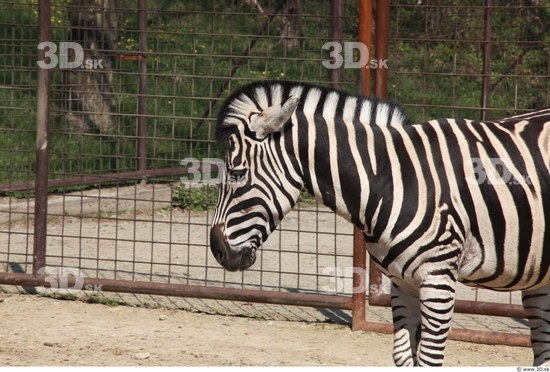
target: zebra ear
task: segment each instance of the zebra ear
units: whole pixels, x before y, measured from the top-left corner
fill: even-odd
[[[251,119],[250,128],[255,133],[258,138],[263,139],[268,135],[280,131],[289,120],[298,105],[299,99],[294,97],[289,97],[283,105],[274,105],[269,107],[262,112]]]

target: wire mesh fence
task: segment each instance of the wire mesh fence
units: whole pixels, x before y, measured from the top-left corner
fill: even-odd
[[[191,1],[168,5],[163,2],[105,1],[52,1],[50,23],[52,42],[57,48],[57,65],[51,65],[50,107],[48,228],[45,260],[48,270],[75,268],[85,277],[202,285],[339,294],[345,289],[330,285],[333,272],[323,272],[325,267],[351,266],[351,228],[307,198],[283,223],[262,251],[261,259],[249,272],[228,274],[218,265],[209,252],[208,231],[217,193],[215,186],[194,186],[179,181],[185,172],[183,159],[212,158],[220,154],[213,141],[216,106],[236,87],[256,79],[289,79],[326,84],[330,73],[319,63],[327,57],[321,47],[331,36],[331,2],[281,1],[256,3],[234,2],[230,5],[213,2]],[[29,273],[32,260],[34,202],[32,193],[35,129],[36,50],[38,11],[36,2],[5,2],[12,18],[4,25],[4,84],[11,89],[4,99],[6,121],[1,124],[8,140],[3,144],[2,183],[7,191],[3,208],[2,249],[4,270]],[[354,40],[355,3],[346,2],[342,39]],[[74,43],[82,47],[84,58],[79,68],[62,68],[63,57],[70,63],[77,57],[69,47],[64,55],[62,43]],[[343,84],[354,87],[355,74],[344,74]],[[17,97],[26,93],[27,99]]]
[[[316,294],[351,295],[353,230],[349,224],[305,196],[263,247],[256,265],[244,273],[226,273],[209,253],[208,236],[216,195],[215,186],[183,183],[189,162],[221,155],[214,142],[216,112],[220,102],[235,88],[257,79],[292,80],[328,85],[335,76],[320,63],[330,57],[323,44],[335,40],[334,4],[342,7],[335,39],[342,42],[357,40],[358,24],[356,1],[273,0],[259,1],[207,1],[52,0],[48,27],[58,57],[44,61],[51,64],[48,173],[49,185],[45,261],[49,273],[60,273],[60,267],[87,278]],[[435,4],[405,1],[391,5],[387,85],[389,98],[406,106],[415,122],[442,117],[491,118],[549,106],[550,74],[548,68],[548,7],[535,2],[517,0],[491,5],[476,1]],[[0,259],[3,273],[31,273],[33,261],[36,157],[35,152],[37,109],[37,52],[39,3],[21,0],[0,2],[4,10],[0,15],[0,132]],[[463,299],[518,303],[517,294],[489,297],[487,292],[473,290],[462,293]],[[359,79],[357,69],[340,69],[337,80],[342,89],[356,92]],[[78,68],[66,68],[61,63],[75,61],[75,50],[61,45],[82,47],[84,58]]]
[[[514,1],[467,1],[425,2],[401,1],[391,5],[389,56],[391,67],[388,72],[388,97],[408,107],[409,112],[416,122],[443,117],[457,117],[475,119],[495,119],[527,111],[544,108],[550,105],[550,95],[548,43],[548,5],[543,2],[518,0]]]

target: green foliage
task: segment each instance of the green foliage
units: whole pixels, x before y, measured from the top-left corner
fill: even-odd
[[[40,297],[52,298],[53,299],[69,301],[74,301],[78,300],[78,296],[68,293],[54,293],[56,292],[49,293],[45,292],[47,293],[42,293],[41,292]]]
[[[172,197],[172,205],[173,207],[196,211],[202,211],[212,209],[215,207],[218,197],[218,187],[206,185],[201,187],[190,187],[189,185],[181,184],[173,188]],[[298,202],[301,207],[307,207],[314,206],[318,203],[315,198],[306,192],[302,192],[299,197]]]
[[[218,194],[218,188],[213,186],[206,185],[201,187],[191,187],[185,184],[181,184],[173,188],[172,199],[172,206],[188,210],[201,211],[214,208],[217,202]]]
[[[284,17],[255,17],[253,22],[249,13],[258,11],[245,5],[245,1],[178,1],[160,0],[148,4],[150,8],[163,10],[149,12],[147,28],[147,137],[147,168],[152,169],[178,167],[180,159],[220,156],[219,151],[213,144],[216,112],[220,101],[239,86],[258,79],[283,79],[322,82],[328,82],[328,71],[319,63],[329,55],[321,46],[330,39],[330,1],[301,2],[300,11],[309,16],[299,17],[301,37],[297,49],[288,48],[280,41]],[[474,119],[480,118],[481,83],[484,10],[480,0],[453,0],[447,3],[461,7],[391,7],[388,98],[407,106],[410,115],[416,122],[441,117],[462,117]],[[111,130],[84,129],[76,127],[64,104],[67,98],[63,93],[64,71],[51,69],[52,92],[50,130],[50,178],[132,171],[137,169],[136,107],[137,103],[138,62],[115,57],[138,54],[138,22],[135,0],[121,0],[116,15],[118,22],[115,50],[107,54],[115,61],[111,96],[114,106],[113,125]],[[0,15],[0,36],[4,41],[0,47],[0,92],[0,183],[33,181],[35,169],[36,83],[37,0],[18,0],[5,5]],[[504,0],[492,11],[492,39],[489,106],[505,110],[490,111],[489,117],[494,118],[514,113],[516,109],[538,109],[550,106],[550,82],[544,78],[548,73],[548,50],[540,41],[549,41],[550,9],[532,6],[517,10],[518,1]],[[69,37],[71,0],[52,0],[52,42],[66,41]],[[345,1],[344,42],[357,40],[357,3]],[[356,91],[357,69],[342,69],[343,89]],[[260,0],[262,8],[274,13],[280,2]],[[401,4],[416,5],[417,1],[407,0]],[[521,0],[519,4],[532,5],[530,0]]]
[[[308,193],[304,192],[302,192],[299,197],[298,202],[300,205],[300,206],[305,207],[313,206],[317,205],[317,201],[316,200],[313,196]]]
[[[113,307],[114,306],[130,306],[127,302],[110,298],[98,295],[99,294],[93,294],[89,295],[86,295],[79,299],[81,300],[81,301],[92,304],[100,304]]]
[[[81,296],[69,293],[44,292],[46,293],[40,293],[39,296],[58,300],[71,301],[78,301],[85,302],[91,304],[100,304],[108,306],[130,306],[127,302],[106,297],[96,294],[85,295]]]
[[[479,119],[482,91],[484,20],[484,3],[477,0],[453,1],[447,3],[458,7],[393,7],[391,17],[390,38],[398,38],[390,43],[388,96],[395,102],[414,105],[407,109],[415,122],[444,117],[456,117]],[[489,93],[489,107],[504,109],[488,111],[488,118],[497,118],[516,113],[515,108],[534,110],[550,106],[550,81],[541,77],[548,74],[547,46],[539,41],[549,41],[550,8],[530,7],[533,1],[499,1],[498,8],[492,9],[491,30]],[[402,4],[411,6],[416,1],[410,1]],[[527,6],[519,10],[518,5]]]

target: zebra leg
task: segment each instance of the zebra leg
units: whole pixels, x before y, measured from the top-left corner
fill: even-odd
[[[396,366],[412,366],[416,365],[416,357],[418,341],[420,334],[420,316],[419,303],[418,299],[404,292],[396,285],[392,283],[392,293],[391,298],[394,329],[394,340],[393,359]]]
[[[418,365],[423,366],[441,366],[443,363],[446,342],[450,328],[450,324],[454,309],[455,297],[455,277],[450,270],[438,270],[437,274],[433,273],[429,278],[420,284],[419,293],[421,320],[421,332],[417,355]]]
[[[526,290],[522,292],[522,301],[529,323],[531,331],[531,340],[534,357],[534,366],[545,365],[550,365],[550,284],[535,290]]]

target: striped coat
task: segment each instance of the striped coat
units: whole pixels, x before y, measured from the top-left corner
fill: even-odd
[[[226,100],[219,114],[217,140],[226,145],[227,180],[221,187],[211,235],[211,248],[216,259],[229,270],[244,270],[254,263],[257,250],[295,203],[301,191],[305,190],[363,231],[371,257],[392,282],[392,302],[395,332],[394,362],[398,365],[441,365],[452,315],[456,282],[498,290],[523,290],[526,310],[530,317],[535,363],[540,365],[550,358],[550,292],[550,109],[487,122],[461,119],[440,119],[418,124],[409,124],[402,108],[392,104],[306,84],[269,82],[251,84],[237,91]]]

